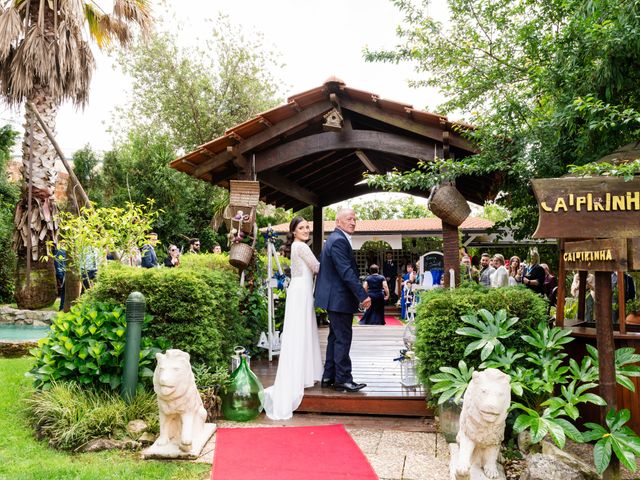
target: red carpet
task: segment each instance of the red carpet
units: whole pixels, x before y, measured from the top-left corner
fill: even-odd
[[[215,451],[211,479],[216,480],[339,480],[343,479],[356,480],[378,480],[377,476],[360,449],[341,424],[309,427],[237,428],[219,428],[216,433]]]
[[[386,325],[395,326],[400,326],[404,325],[400,320],[394,317],[389,316],[385,316],[385,321]]]

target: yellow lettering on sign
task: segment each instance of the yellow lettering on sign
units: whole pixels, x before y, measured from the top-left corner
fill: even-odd
[[[627,192],[626,196],[627,202],[627,210],[639,210],[640,208],[640,192],[636,191],[637,192]]]
[[[614,195],[616,196],[612,196],[612,206],[614,211],[619,210],[624,211],[626,208],[626,199],[624,195]]]
[[[587,196],[587,211],[592,211],[593,209],[593,197],[592,193],[588,193]]]
[[[610,211],[611,207],[611,196],[609,192],[607,192],[605,196],[605,211]]]
[[[586,202],[586,197],[584,196],[578,196],[576,199],[576,211],[581,211],[581,206],[585,204]]]
[[[550,212],[554,210],[552,208],[547,206],[545,201],[544,203],[544,201],[540,203],[541,208],[545,211]]]
[[[569,194],[569,206],[574,206],[574,194]]]
[[[554,212],[558,212],[561,207],[565,212],[568,210],[565,202],[563,198],[561,197],[559,197],[556,201],[556,206],[555,204]]]
[[[607,250],[607,252],[605,260],[612,260],[612,257],[611,250]]]

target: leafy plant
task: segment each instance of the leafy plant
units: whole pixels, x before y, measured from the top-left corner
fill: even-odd
[[[633,179],[635,175],[640,174],[640,159],[636,159],[632,161],[624,163],[614,164],[607,162],[594,162],[579,166],[580,165],[569,165],[569,173],[575,176],[612,176],[623,177],[625,181],[629,181]],[[636,115],[638,119],[640,119],[640,115]]]
[[[433,383],[431,390],[432,394],[440,394],[438,400],[438,404],[441,404],[453,396],[455,402],[459,403],[466,389],[472,378],[474,367],[468,368],[464,361],[460,360],[458,364],[458,368],[446,367],[440,367],[440,373],[431,376],[430,379]]]
[[[561,409],[554,410],[551,408],[544,409],[542,413],[514,401],[512,408],[521,410],[525,412],[518,416],[514,424],[513,428],[515,432],[519,433],[527,429],[531,431],[533,443],[538,443],[548,434],[560,448],[564,447],[566,440],[566,436],[577,442],[583,442],[582,435],[575,426],[565,419],[559,417],[562,413]]]
[[[606,427],[593,423],[586,423],[585,426],[590,430],[582,434],[586,441],[596,441],[594,449],[594,461],[598,473],[602,473],[610,463],[612,450],[624,466],[633,472],[637,470],[636,458],[640,455],[640,437],[632,430],[623,424],[628,422],[631,416],[629,410],[625,409],[617,412],[612,408],[607,414],[605,420]]]
[[[521,339],[521,335],[528,332],[528,328],[536,325],[540,318],[546,318],[547,307],[545,301],[533,292],[527,289],[513,287],[497,289],[480,288],[476,286],[453,289],[438,289],[422,293],[416,314],[417,336],[415,350],[418,360],[418,372],[420,380],[429,388],[431,385],[430,376],[439,373],[439,367],[456,365],[460,359],[464,358],[467,364],[476,368],[482,363],[478,349],[465,357],[464,353],[471,337],[456,334],[457,329],[470,326],[461,319],[461,316],[478,312],[482,308],[495,313],[501,309],[506,309],[508,317],[516,317],[520,319],[513,327],[515,334],[499,341],[507,350],[514,349],[518,352],[530,351],[530,346]]]
[[[494,315],[485,309],[479,309],[478,314],[484,321],[478,319],[478,317],[474,314],[465,315],[460,318],[473,327],[464,327],[456,330],[456,334],[470,336],[478,339],[468,344],[464,352],[465,356],[476,350],[481,350],[480,357],[483,361],[487,359],[497,345],[502,345],[500,340],[508,338],[516,332],[510,329],[518,321],[518,317],[507,318],[507,313],[505,309],[501,309]]]
[[[120,386],[123,366],[125,343],[126,321],[124,310],[120,305],[84,302],[73,306],[69,313],[60,313],[54,318],[49,335],[39,341],[37,348],[30,350],[35,359],[35,363],[29,374],[34,378],[36,388],[50,389],[53,382],[66,381],[76,382],[85,386],[106,387],[115,390]],[[160,344],[145,336],[141,343],[139,370],[140,381],[149,380],[153,374],[151,368],[155,363],[155,353],[160,352]],[[152,317],[146,314],[143,325],[143,332],[150,322]]]
[[[154,317],[147,334],[152,338],[164,338],[172,348],[178,348],[189,353],[193,363],[205,363],[214,369],[220,366],[228,366],[228,360],[235,345],[252,345],[257,342],[260,331],[266,329],[266,302],[254,307],[246,297],[249,290],[240,286],[237,271],[228,265],[228,258],[224,255],[201,254],[184,256],[184,262],[180,268],[166,269],[147,269],[133,268],[110,261],[99,273],[96,285],[85,294],[89,301],[123,303],[132,291],[139,291],[145,296],[147,311]],[[250,311],[244,312],[250,306]]]
[[[592,403],[601,406],[606,406],[606,402],[598,395],[589,392],[589,390],[599,387],[597,383],[588,383],[577,386],[577,381],[573,380],[568,386],[561,385],[561,397],[553,397],[542,403],[543,406],[549,406],[552,411],[563,410],[571,419],[576,420],[579,416],[579,412],[576,406],[581,403]]]
[[[625,310],[628,314],[632,314],[636,315],[640,314],[640,300],[636,299],[632,299],[632,300],[627,301],[625,305]]]
[[[52,447],[67,450],[72,450],[95,438],[105,437],[122,438],[126,435],[128,422],[137,419],[144,420],[149,427],[148,431],[153,433],[158,431],[157,401],[153,393],[141,390],[127,403],[118,394],[87,388],[76,383],[63,382],[63,383],[52,382],[48,390],[38,390],[27,400],[28,412],[31,422],[39,434],[47,438]]]
[[[640,360],[640,354],[635,354],[635,349],[631,347],[620,348],[615,351],[616,382],[626,388],[635,393],[635,386],[629,377],[640,377],[640,365],[636,365]],[[598,359],[598,350],[591,345],[586,345],[588,353],[591,358],[595,368],[597,369],[599,364]]]

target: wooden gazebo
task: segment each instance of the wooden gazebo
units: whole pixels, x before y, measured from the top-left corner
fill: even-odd
[[[476,149],[462,134],[473,127],[449,121],[446,117],[414,109],[411,105],[385,100],[372,93],[347,87],[341,80],[331,78],[321,86],[290,97],[286,104],[264,112],[226,131],[224,135],[171,162],[171,167],[208,182],[226,187],[232,179],[259,180],[261,201],[295,211],[312,204],[314,222],[321,223],[323,206],[375,191],[363,181],[363,171],[382,173],[396,169],[401,171],[414,168],[419,161],[429,161],[436,158],[461,159],[476,153]],[[491,176],[457,178],[456,186],[466,200],[480,204],[497,193]],[[444,224],[445,267],[458,269],[458,230],[455,226]],[[318,254],[322,245],[322,228],[313,232],[314,252]],[[425,196],[429,192],[415,191],[409,193]]]

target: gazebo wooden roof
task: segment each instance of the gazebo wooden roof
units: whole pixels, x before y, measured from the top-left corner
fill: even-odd
[[[463,158],[476,152],[475,147],[460,133],[474,127],[449,121],[446,117],[414,109],[411,105],[382,99],[372,93],[348,87],[338,79],[330,79],[321,86],[290,97],[286,104],[264,112],[245,122],[227,130],[224,135],[171,162],[171,167],[208,182],[226,187],[231,179],[258,179],[261,184],[261,199],[267,203],[296,210],[309,205],[320,207],[375,191],[363,182],[363,171],[384,173],[393,169],[407,170],[415,167],[419,160],[428,161],[437,158]],[[460,177],[455,184],[467,200],[480,204],[495,194],[491,176],[479,177]],[[335,131],[327,131],[325,116],[335,110],[342,116],[342,125]],[[410,192],[424,196],[427,192]]]

